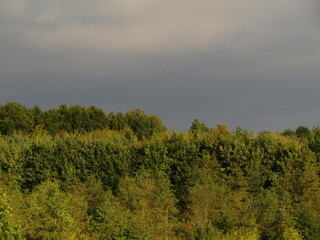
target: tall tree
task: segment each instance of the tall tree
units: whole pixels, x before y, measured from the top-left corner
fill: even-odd
[[[9,135],[16,131],[27,133],[32,131],[33,125],[33,120],[30,113],[27,108],[23,106],[16,102],[9,102],[4,105],[0,105],[0,131],[2,134]]]

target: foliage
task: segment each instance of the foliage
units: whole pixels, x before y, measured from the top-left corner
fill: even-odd
[[[192,133],[196,134],[197,133],[205,132],[209,132],[209,128],[203,123],[198,120],[200,119],[195,119],[192,123],[192,124],[189,131]]]
[[[110,112],[107,116],[100,108],[63,104],[56,108],[42,110],[37,105],[29,109],[17,103],[9,103],[0,106],[0,215],[0,239],[104,239],[117,240],[132,239],[149,240],[153,239],[178,240],[244,239],[249,240],[307,240],[320,239],[320,184],[319,180],[320,144],[320,128],[316,127],[311,130],[303,126],[280,133],[268,132],[255,133],[239,128],[232,132],[224,125],[218,125],[212,129],[197,119],[193,121],[188,132],[167,131],[157,115],[148,115],[139,109],[123,113]]]
[[[173,239],[173,229],[176,223],[175,215],[177,211],[175,206],[176,200],[170,188],[170,183],[168,177],[161,171],[152,172],[148,171],[143,171],[134,177],[125,177],[121,182],[119,188],[119,198],[123,206],[127,207],[129,212],[127,217],[129,224],[133,226],[146,236],[147,238],[154,239]]]
[[[299,126],[296,130],[295,132],[297,137],[302,138],[309,138],[311,136],[311,132],[307,127],[303,126]]]
[[[22,239],[21,235],[20,230],[13,222],[11,210],[11,208],[8,201],[7,195],[3,192],[1,190],[0,195],[0,238],[2,239],[13,240],[17,240]]]
[[[28,221],[24,224],[24,230],[28,239],[77,239],[78,231],[77,227],[73,218],[70,213],[69,209],[71,205],[70,197],[59,189],[59,184],[56,182],[48,180],[37,186],[31,194],[27,196],[27,200],[25,209],[25,213],[28,217]]]
[[[16,102],[10,102],[5,105],[0,105],[0,131],[2,134],[9,135],[13,134],[16,131],[20,131],[26,133],[30,132],[32,129],[32,120],[29,112],[27,108],[23,106]]]

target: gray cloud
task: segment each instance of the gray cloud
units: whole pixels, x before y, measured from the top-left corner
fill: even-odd
[[[15,100],[30,106],[37,104],[43,107],[54,107],[64,102],[68,104],[98,105],[106,110],[125,111],[140,107],[151,113],[158,113],[170,128],[187,129],[194,118],[199,118],[212,127],[217,123],[225,123],[234,128],[239,125],[252,129],[282,129],[288,127],[296,127],[301,124],[309,126],[317,125],[320,117],[318,92],[320,72],[320,32],[317,18],[312,15],[316,2],[305,3],[297,0],[244,1],[240,0],[223,1],[219,0],[176,0],[172,1],[126,0],[119,1],[113,0],[98,1],[70,0],[66,1],[0,0],[0,99],[2,103]]]

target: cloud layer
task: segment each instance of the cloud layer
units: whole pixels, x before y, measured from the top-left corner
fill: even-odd
[[[310,126],[317,125],[320,114],[318,107],[320,101],[317,92],[319,86],[320,34],[317,16],[313,13],[318,4],[311,1],[306,3],[296,0],[272,0],[268,1],[238,0],[170,0],[103,0],[86,1],[82,0],[48,0],[44,1],[28,0],[0,0],[0,102],[17,100],[24,104],[31,105],[38,104],[44,107],[56,106],[63,102],[70,104],[98,105],[106,110],[124,111],[139,107],[161,116],[169,127],[186,129],[194,118],[199,118],[211,126],[221,122],[226,123],[232,128],[239,125],[258,130],[267,128],[280,129],[286,127],[295,127],[301,124]]]

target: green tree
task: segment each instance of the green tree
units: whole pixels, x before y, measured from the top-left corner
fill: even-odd
[[[9,135],[13,134],[14,131],[23,132],[23,133],[27,133],[31,132],[34,124],[30,113],[27,108],[23,106],[16,102],[8,102],[4,105],[0,105],[0,131],[2,134]]]
[[[297,137],[302,138],[309,139],[311,135],[311,132],[307,127],[303,126],[299,126],[296,130],[295,132]]]
[[[62,125],[61,121],[61,117],[60,114],[57,109],[51,108],[44,112],[44,128],[52,135],[56,135],[61,129],[61,125]]]
[[[69,121],[71,125],[72,132],[87,132],[91,130],[93,124],[88,111],[87,108],[83,107],[79,105],[70,105],[68,111],[69,109]]]
[[[285,130],[284,130],[282,134],[285,136],[289,137],[293,137],[296,136],[296,131],[291,129],[287,129]]]
[[[137,110],[127,112],[125,115],[126,118],[129,126],[133,131],[140,139],[145,138],[149,138],[155,134],[163,132],[167,129],[166,128],[162,123],[161,119],[156,115],[146,115],[144,111],[139,109],[135,109]]]
[[[121,112],[114,114],[114,112],[112,111],[107,115],[106,124],[107,122],[107,127],[112,130],[116,130],[118,131],[122,130],[126,127],[128,127],[127,119],[125,117]]]
[[[121,239],[125,237],[130,232],[130,228],[126,221],[127,216],[128,216],[125,208],[121,206],[119,202],[116,198],[111,192],[112,191],[108,191],[104,193],[102,201],[98,206],[95,219],[94,217],[94,224],[93,222],[94,228],[95,236],[100,239]]]
[[[3,192],[1,190],[0,195],[0,237],[1,239],[12,240],[17,240],[22,239],[21,235],[20,230],[13,222],[10,204],[9,206],[7,195]]]
[[[35,127],[40,125],[44,125],[44,113],[39,106],[36,105],[32,108],[28,110],[31,112],[31,117],[32,115],[34,126],[32,127],[36,128]]]
[[[24,227],[24,231],[28,239],[62,239],[78,239],[79,231],[71,214],[71,198],[60,190],[58,182],[47,180],[35,188],[33,192],[28,197],[25,212],[26,221]]]
[[[165,240],[174,239],[174,234],[173,230],[176,225],[176,220],[175,215],[177,212],[175,205],[176,201],[171,189],[170,182],[164,172],[160,171],[153,172],[145,170],[146,171],[141,170],[135,177],[124,177],[120,183],[119,190],[119,197],[121,204],[129,209],[128,221],[128,225],[132,226],[134,230],[141,233],[141,237],[145,238],[158,240],[167,239]]]
[[[192,124],[189,131],[190,132],[195,134],[196,133],[209,132],[210,129],[202,122],[201,122],[197,119],[195,119],[192,123]]]
[[[103,110],[95,106],[90,106],[87,110],[90,118],[91,120],[91,125],[89,130],[105,129],[107,126],[107,117]]]
[[[219,239],[223,236],[238,234],[238,236],[257,232],[257,227],[255,223],[254,215],[252,207],[252,202],[245,186],[235,189],[222,179],[220,179],[212,169],[206,167],[204,168],[199,168],[194,176],[193,185],[190,189],[189,205],[190,213],[189,221],[192,225],[195,236],[202,237],[198,239]]]

